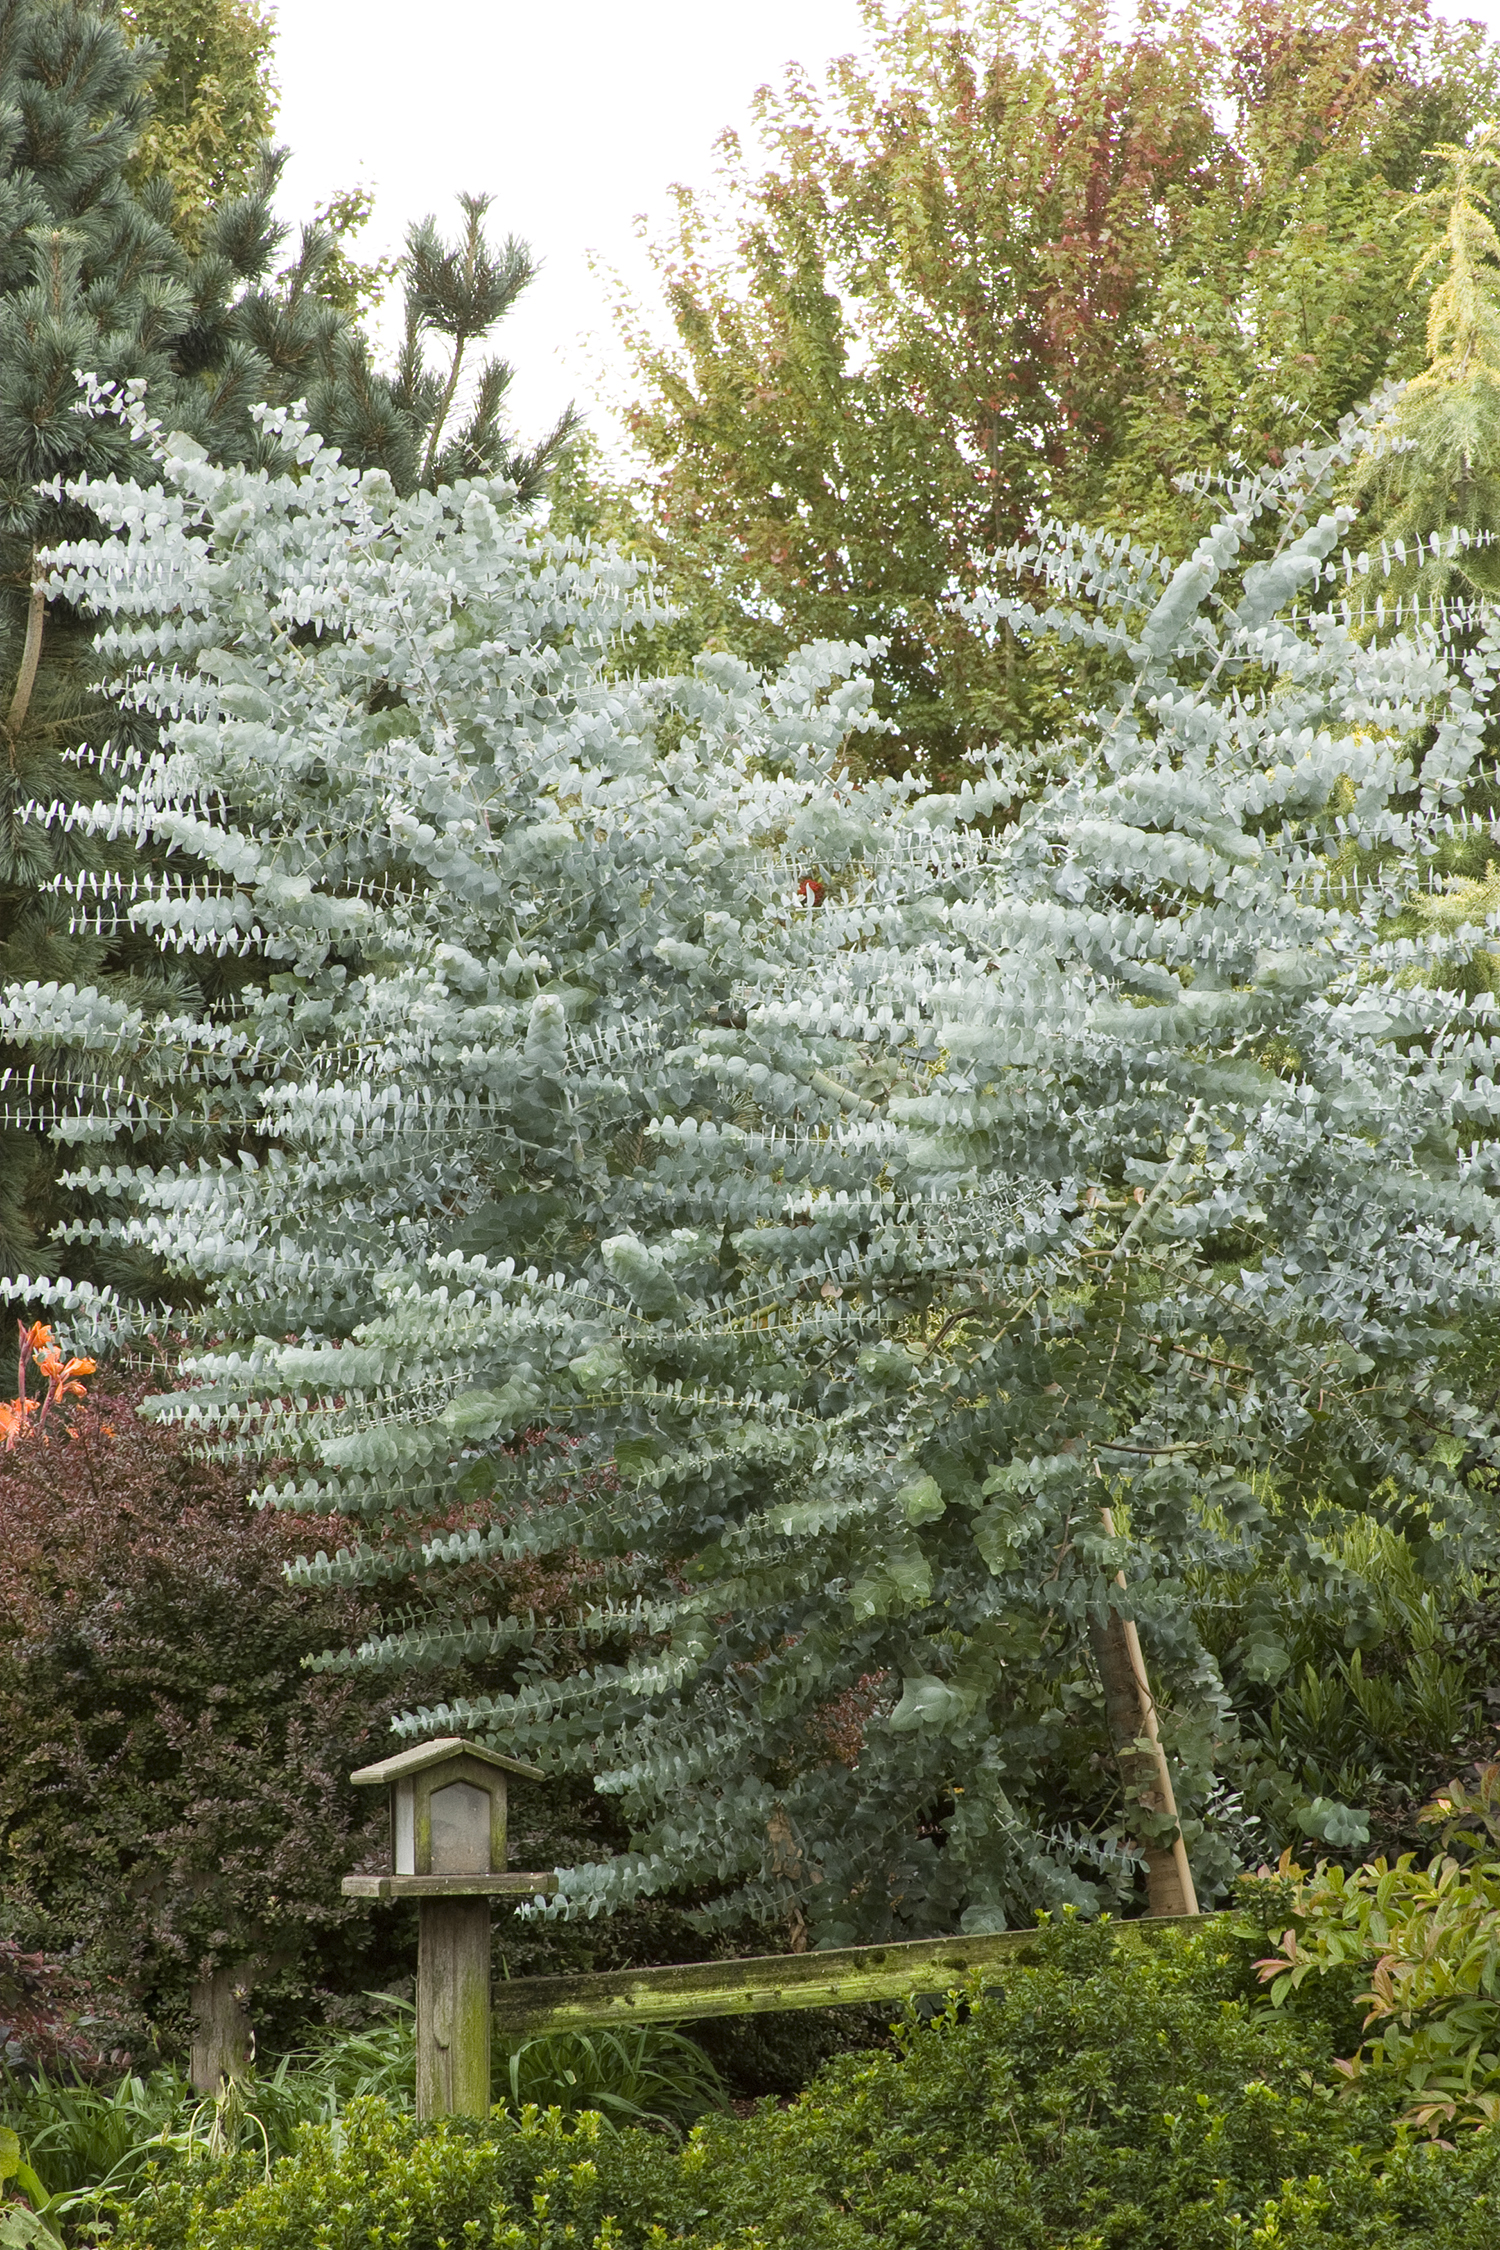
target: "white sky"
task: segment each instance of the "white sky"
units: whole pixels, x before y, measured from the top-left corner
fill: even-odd
[[[360,246],[366,256],[398,248],[408,222],[432,211],[452,234],[459,190],[491,193],[493,229],[523,236],[543,262],[542,274],[500,330],[499,347],[517,368],[511,399],[518,435],[537,434],[571,396],[587,407],[612,350],[604,282],[590,270],[590,251],[642,290],[650,278],[631,223],[642,212],[660,229],[668,216],[671,183],[708,184],[715,138],[726,125],[745,130],[752,91],[795,59],[816,74],[829,59],[864,44],[859,0],[708,0],[567,0],[551,6],[488,0],[275,0],[282,106],[277,135],[293,150],[280,203],[285,217],[300,219],[332,192],[365,181],[377,191],[376,215]],[[1500,0],[1456,0],[1442,12],[1500,25]]]
[[[718,132],[747,122],[750,94],[793,58],[815,67],[861,43],[859,0],[763,0],[723,8],[697,0],[568,0],[549,6],[499,0],[275,0],[282,107],[276,132],[293,153],[279,202],[284,218],[304,218],[330,192],[365,181],[377,191],[376,214],[358,247],[367,256],[399,247],[408,222],[433,211],[451,238],[459,223],[454,197],[462,190],[492,194],[491,230],[521,235],[543,263],[542,273],[498,332],[498,348],[516,367],[512,417],[523,437],[544,428],[571,396],[587,406],[600,353],[610,349],[604,286],[588,267],[591,250],[645,283],[648,271],[632,232],[634,215],[665,216],[671,182],[707,182]]]

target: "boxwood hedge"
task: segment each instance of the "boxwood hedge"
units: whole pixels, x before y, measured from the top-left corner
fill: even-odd
[[[928,2021],[913,2013],[891,2050],[838,2059],[791,2105],[707,2121],[685,2141],[552,2113],[420,2129],[375,2103],[355,2105],[337,2125],[311,2128],[266,2181],[246,2157],[164,2173],[120,2215],[113,2250],[614,2250],[1121,2250],[1491,2250],[1500,2237],[1500,2135],[1474,2134],[1452,2149],[1401,2137],[1385,2096],[1344,2086],[1330,2059],[1358,2035],[1347,1997],[1325,1983],[1303,2012],[1270,2015],[1255,1998],[1251,1944],[1217,1932],[1138,1951],[1098,1928],[1060,1929],[996,1991],[974,1989]]]

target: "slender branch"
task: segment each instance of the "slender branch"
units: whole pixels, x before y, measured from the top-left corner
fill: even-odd
[[[1172,1342],[1153,1333],[1148,1339],[1152,1344],[1182,1356],[1188,1357],[1247,1377],[1253,1377],[1254,1370],[1204,1352]]]
[[[931,1340],[926,1343],[923,1356],[928,1358],[957,1326],[968,1320],[983,1317],[985,1308],[957,1312],[947,1317]]]
[[[1127,1262],[1122,1271],[1122,1280],[1119,1317],[1108,1364],[1097,1395],[1099,1403],[1103,1401],[1116,1363],[1122,1338],[1128,1300],[1129,1266]]]
[[[434,470],[438,447],[456,392],[464,349],[464,340],[461,336],[456,338],[449,378],[441,404],[433,422],[421,482],[427,486]]]
[[[1118,1452],[1150,1458],[1208,1449],[1214,1442],[1209,1440],[1152,1447],[1138,1446],[1100,1439],[1096,1441],[1099,1451]]]

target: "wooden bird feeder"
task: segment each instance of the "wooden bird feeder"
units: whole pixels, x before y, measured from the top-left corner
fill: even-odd
[[[385,1874],[351,1874],[342,1881],[344,1896],[375,1900],[416,1899],[419,1912],[417,1999],[417,2115],[423,2121],[446,2114],[487,2115],[490,2101],[490,1897],[547,1895],[557,1889],[556,1874],[510,1871],[507,1866],[507,1775],[543,1781],[540,1769],[460,1738],[442,1738],[359,1769],[349,1777],[355,1785],[387,1788],[390,1808],[390,1861]]]

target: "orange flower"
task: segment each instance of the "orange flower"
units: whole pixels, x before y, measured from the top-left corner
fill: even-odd
[[[19,1344],[16,1399],[0,1404],[0,1445],[9,1451],[24,1432],[33,1428],[40,1430],[52,1408],[65,1398],[86,1396],[81,1377],[96,1372],[96,1363],[87,1357],[64,1358],[49,1324],[40,1321],[30,1325],[18,1320]],[[28,1396],[28,1374],[33,1361],[46,1386],[40,1403]]]
[[[31,1418],[36,1411],[37,1402],[27,1398],[9,1402],[0,1402],[0,1445],[7,1451],[12,1450],[20,1436],[30,1427]]]
[[[56,1390],[57,1395],[83,1395],[83,1387],[75,1378],[95,1372],[96,1363],[88,1358],[75,1358],[63,1361],[60,1351],[53,1347],[37,1356],[36,1365],[39,1371]]]

